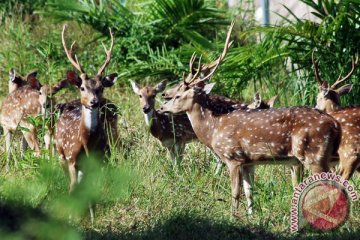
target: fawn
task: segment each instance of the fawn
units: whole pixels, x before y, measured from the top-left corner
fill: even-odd
[[[26,78],[16,75],[15,70],[10,70],[9,94],[3,101],[0,112],[0,122],[4,129],[4,133],[6,140],[7,161],[6,162],[6,171],[9,171],[9,163],[11,155],[10,147],[12,139],[12,135],[19,127],[27,129],[23,133],[24,137],[22,141],[22,155],[28,144],[32,150],[35,150],[36,156],[40,154],[39,144],[37,138],[37,129],[34,125],[27,121],[28,116],[35,117],[45,112],[44,106],[41,103],[41,91],[47,87],[46,85],[42,86],[36,77],[37,72],[29,73]],[[49,132],[44,135],[49,137]],[[15,166],[17,162],[15,158]]]
[[[9,94],[3,102],[0,115],[0,122],[4,129],[4,134],[6,138],[6,145],[7,157],[6,170],[9,171],[9,161],[11,156],[10,143],[11,145],[12,134],[20,127],[28,129],[23,132],[24,137],[22,140],[22,155],[28,145],[35,151],[36,155],[40,155],[40,149],[36,134],[37,134],[37,128],[26,120],[30,116],[34,117],[39,116],[43,116],[43,121],[47,121],[47,118],[51,118],[46,123],[46,128],[44,135],[45,148],[50,151],[50,143],[53,136],[54,119],[53,114],[53,107],[55,104],[53,97],[55,94],[65,86],[65,82],[61,81],[57,84],[51,87],[48,85],[41,85],[37,78],[37,72],[32,72],[25,77],[26,78],[16,75],[15,69],[11,69],[9,74],[10,78],[9,85]],[[15,166],[17,162],[15,158]]]
[[[172,116],[160,113],[155,109],[155,99],[156,95],[164,90],[166,86],[166,80],[159,83],[154,87],[149,86],[141,87],[135,82],[131,80],[131,85],[133,90],[139,97],[141,107],[144,114],[146,124],[149,128],[151,135],[158,139],[164,148],[165,147],[168,151],[173,161],[174,165],[178,164],[178,160],[182,161],[185,145],[196,138],[195,134],[188,119],[185,115]]]

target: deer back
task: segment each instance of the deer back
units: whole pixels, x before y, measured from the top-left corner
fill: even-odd
[[[349,145],[356,146],[348,149],[352,154],[356,151],[360,151],[358,147],[359,145],[360,147],[360,107],[347,107],[331,113],[331,116],[335,118],[340,124],[342,131],[342,140],[341,144],[344,145]]]
[[[179,98],[176,98],[168,102],[162,107],[163,111],[169,111],[175,113],[186,111],[189,117],[195,132],[199,140],[214,150],[218,155],[229,159],[254,160],[270,159],[273,157],[287,157],[296,156],[300,159],[304,159],[307,156],[315,161],[322,161],[323,157],[319,148],[323,147],[327,152],[329,147],[329,143],[334,143],[339,140],[340,128],[337,122],[332,117],[325,113],[311,108],[302,107],[288,108],[281,108],[261,110],[238,110],[225,114],[217,114],[216,109],[212,108],[211,100],[205,92],[192,89],[179,94]]]
[[[23,127],[30,128],[34,128],[26,119],[30,116],[34,117],[41,114],[41,107],[39,103],[39,90],[33,89],[30,85],[26,85],[18,88],[7,96],[4,100],[1,107],[0,120],[2,126],[12,131],[13,131],[17,128],[18,124]]]

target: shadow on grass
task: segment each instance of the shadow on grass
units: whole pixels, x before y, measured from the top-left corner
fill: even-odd
[[[210,239],[208,240],[217,239],[227,240],[244,239],[266,239],[270,240],[275,239],[282,239],[286,240],[295,239],[311,239],[315,240],[322,239],[360,239],[360,229],[355,232],[346,232],[346,233],[338,231],[328,232],[318,232],[311,230],[298,233],[294,235],[289,232],[278,234],[272,232],[264,227],[257,227],[241,224],[241,221],[212,221],[214,220],[199,217],[194,214],[181,214],[170,217],[166,220],[160,222],[149,229],[136,231],[137,230],[132,230],[131,232],[118,234],[111,232],[101,233],[90,231],[85,233],[87,239],[127,239],[131,240],[135,239],[154,240],[152,239],[171,240]]]
[[[158,223],[151,228],[139,231],[133,230],[131,232],[118,235],[111,232],[103,233],[99,233],[91,231],[86,233],[88,239],[127,239],[131,240],[136,239],[144,239],[179,240],[202,239],[222,239],[226,240],[243,239],[279,239],[279,237],[263,229],[250,229],[240,225],[240,224],[225,221],[221,222],[199,217],[194,214],[178,214],[180,215],[175,215],[165,220]]]
[[[127,239],[131,240],[136,239],[182,240],[199,239],[220,239],[224,240],[247,239],[282,239],[286,240],[295,239],[310,239],[314,240],[323,239],[360,239],[360,228],[353,232],[345,232],[340,230],[336,230],[332,232],[318,232],[311,230],[303,230],[296,235],[292,235],[288,232],[278,234],[272,233],[270,229],[263,227],[250,226],[242,224],[241,220],[237,221],[218,221],[197,216],[196,214],[186,213],[171,216],[159,222],[152,227],[140,230],[135,227],[127,232],[98,232],[90,229],[81,235],[74,227],[62,222],[50,218],[40,210],[18,204],[0,202],[0,233],[1,239],[65,239],[69,240],[82,239]]]
[[[24,205],[23,203],[0,200],[0,239],[69,239],[74,240],[81,239],[80,233],[75,229],[64,222],[52,219],[39,208],[34,208],[28,205]]]

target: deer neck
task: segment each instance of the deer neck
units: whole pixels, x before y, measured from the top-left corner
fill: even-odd
[[[81,125],[81,130],[89,133],[96,132],[97,128],[98,130],[99,120],[99,110],[98,108],[94,109],[89,109],[83,106],[82,106]]]
[[[337,111],[341,109],[340,105],[334,102],[330,102],[332,103],[328,103],[325,108],[325,112],[327,113],[331,113]]]
[[[189,109],[186,113],[190,121],[194,131],[197,137],[200,141],[206,145],[210,146],[211,145],[212,133],[214,129],[215,119],[211,111],[205,107],[205,105],[199,102],[195,102],[190,110]]]
[[[154,119],[155,117],[156,119],[156,114],[154,109],[151,109],[148,113],[144,113],[144,115],[145,121],[147,126],[151,127],[153,125]]]
[[[158,112],[154,109],[151,109],[148,113],[144,114],[146,124],[149,128],[150,131],[153,136],[157,137],[161,136],[161,129],[162,131],[160,120],[161,122],[161,117]]]

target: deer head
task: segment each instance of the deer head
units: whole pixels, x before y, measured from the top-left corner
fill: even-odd
[[[101,100],[104,88],[113,86],[117,78],[117,74],[115,73],[105,76],[103,76],[104,70],[108,65],[111,59],[111,56],[114,44],[114,38],[112,33],[110,29],[111,45],[109,49],[102,43],[104,50],[106,54],[106,58],[105,62],[99,69],[97,73],[94,77],[89,77],[85,72],[83,68],[79,62],[76,54],[73,58],[73,47],[76,41],[74,41],[71,46],[69,51],[66,46],[65,37],[66,25],[64,25],[62,33],[62,43],[67,57],[71,63],[78,71],[81,74],[79,75],[72,71],[67,72],[67,79],[69,83],[74,85],[80,90],[81,98],[81,103],[85,108],[90,110],[98,108]]]
[[[161,110],[163,112],[170,112],[174,114],[190,111],[194,104],[199,101],[203,101],[204,97],[205,94],[209,94],[214,86],[216,84],[214,83],[204,85],[203,82],[199,82],[198,84],[188,88],[179,89],[177,93],[174,98],[162,105]]]
[[[134,81],[130,81],[134,92],[135,94],[139,95],[140,105],[144,114],[148,113],[155,108],[155,98],[158,93],[162,92],[165,88],[167,83],[166,80],[163,80],[154,87],[149,86],[141,87],[135,82]]]
[[[14,91],[20,87],[27,85],[31,85],[29,86],[34,89],[39,90],[41,86],[40,82],[38,81],[36,77],[37,75],[37,71],[34,71],[26,75],[28,76],[24,77],[17,75],[15,69],[11,69],[9,72],[9,93],[13,92]]]
[[[247,107],[250,109],[264,109],[271,108],[273,107],[276,100],[278,96],[276,95],[271,98],[267,101],[266,102],[262,100],[260,93],[256,93],[254,96],[254,100],[253,103],[249,104]]]
[[[319,90],[319,94],[318,92],[317,99],[316,108],[324,111],[328,113],[332,112],[340,108],[340,96],[344,95],[350,92],[352,88],[353,84],[346,84],[340,87],[338,87],[339,84],[350,78],[354,71],[358,63],[358,54],[355,61],[352,57],[352,67],[349,73],[344,77],[340,74],[338,78],[335,83],[330,86],[328,82],[321,79],[319,73],[319,69],[318,62],[314,58],[314,50],[312,56],[312,60],[314,68],[315,78],[318,84]]]

